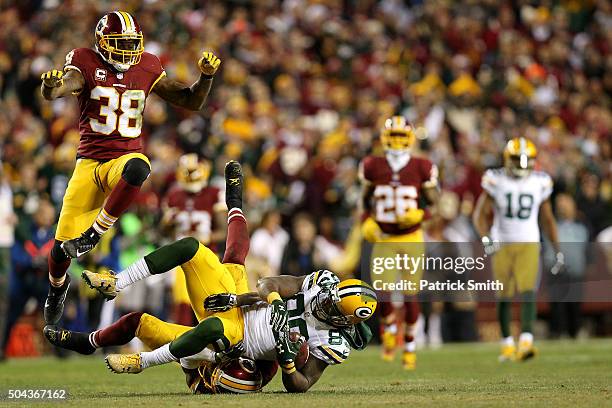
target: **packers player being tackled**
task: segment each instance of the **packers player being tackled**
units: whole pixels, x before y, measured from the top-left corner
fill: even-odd
[[[486,255],[492,257],[492,266],[494,278],[503,284],[503,290],[498,292],[498,316],[502,337],[501,351],[499,361],[524,361],[536,356],[532,328],[536,315],[535,293],[539,279],[540,258],[540,225],[550,240],[556,252],[556,262],[551,271],[555,275],[564,265],[564,257],[560,249],[556,225],[549,197],[554,189],[551,177],[544,172],[534,170],[537,151],[535,145],[529,140],[523,137],[518,137],[508,141],[503,153],[504,167],[486,170],[482,178],[483,192],[478,199],[473,216],[474,226],[481,237]],[[511,302],[514,298],[521,303],[521,331],[517,349],[510,330],[511,316]]]
[[[190,372],[192,384],[211,380],[193,375],[195,369],[201,377],[211,370],[197,369],[201,361],[215,360],[228,354],[235,357],[236,352],[251,360],[278,362],[283,371],[283,382],[288,392],[304,392],[316,383],[327,366],[342,363],[349,355],[351,348],[363,350],[371,338],[371,332],[363,322],[374,314],[377,303],[375,292],[368,284],[356,279],[339,280],[331,271],[317,271],[303,277],[283,276],[264,278],[258,282],[257,292],[249,292],[244,263],[249,244],[246,221],[242,212],[242,173],[239,163],[231,161],[226,166],[226,201],[229,209],[227,246],[222,263],[211,250],[192,238],[186,238],[158,249],[117,274],[84,272],[83,277],[88,284],[110,299],[127,286],[150,275],[164,273],[180,266],[184,273],[190,301],[199,323],[196,327],[183,326],[164,322],[148,314],[141,314],[132,325],[137,328],[126,332],[133,333],[155,350],[133,354],[112,354],[106,357],[107,366],[116,373],[138,373],[153,366],[179,360],[185,371]],[[52,343],[68,348],[69,338],[89,345],[91,350],[103,345],[98,342],[106,336],[105,329],[90,334],[72,332],[48,326],[44,331]],[[305,342],[309,356],[302,366],[296,366],[296,359]]]

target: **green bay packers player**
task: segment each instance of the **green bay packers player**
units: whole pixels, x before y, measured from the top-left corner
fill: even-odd
[[[535,145],[523,136],[509,140],[503,152],[504,168],[487,170],[482,178],[483,192],[478,199],[473,216],[474,225],[482,240],[486,255],[492,255],[493,277],[503,283],[503,289],[498,294],[498,317],[503,338],[499,361],[525,360],[534,356],[536,352],[533,342],[532,326],[536,316],[535,293],[538,280],[540,251],[540,225],[551,241],[557,253],[554,269],[558,271],[563,264],[564,258],[560,250],[555,222],[549,197],[553,189],[553,181],[547,173],[533,170],[537,153]],[[511,300],[517,296],[521,303],[521,332],[517,348],[510,332],[511,312]]]
[[[416,156],[412,151],[416,141],[416,129],[400,116],[394,116],[386,120],[380,136],[385,156],[366,156],[360,166],[360,176],[363,186],[363,204],[365,220],[362,225],[362,232],[366,240],[374,243],[372,259],[380,257],[392,258],[399,254],[405,254],[417,258],[424,254],[425,248],[423,232],[421,227],[422,221],[429,216],[431,206],[436,204],[438,197],[438,169],[428,159]],[[416,346],[414,338],[414,332],[419,313],[416,291],[404,291],[404,318],[405,322],[403,362],[403,367],[409,371],[416,367]],[[383,349],[382,359],[386,361],[393,361],[397,342],[397,311],[389,300],[381,303],[381,321]],[[422,269],[411,271],[386,270],[384,274],[372,276],[372,281],[379,280],[386,283],[391,283],[403,279],[418,283],[422,274]]]
[[[123,355],[110,355],[105,358],[110,369],[119,373],[138,373],[149,367],[174,361],[205,360],[210,351],[220,352],[243,342],[245,356],[254,360],[277,360],[283,370],[283,382],[289,392],[305,392],[316,382],[327,366],[341,363],[348,357],[351,348],[363,349],[372,336],[364,321],[372,315],[376,307],[376,294],[370,286],[357,279],[340,280],[330,271],[318,271],[303,277],[280,276],[260,280],[256,293],[248,293],[244,261],[248,247],[248,236],[245,219],[240,209],[242,204],[242,174],[238,163],[230,162],[226,167],[226,200],[228,208],[228,234],[235,237],[235,242],[228,242],[223,264],[210,250],[193,238],[186,238],[156,250],[118,274],[85,272],[83,276],[88,284],[110,299],[129,284],[153,274],[164,273],[180,265],[184,273],[190,301],[199,323],[196,327],[183,326],[164,322],[150,315],[144,314],[139,319],[137,335],[144,343],[158,347],[151,352]],[[308,343],[310,357],[303,368],[297,370],[294,361],[302,343],[291,339],[293,331]],[[241,232],[234,233],[232,228],[241,228]],[[239,250],[242,254],[237,258],[234,252]]]

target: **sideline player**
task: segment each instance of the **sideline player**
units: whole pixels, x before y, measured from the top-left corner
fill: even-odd
[[[116,11],[107,14],[100,19],[95,28],[95,48],[76,48],[67,54],[63,70],[52,70],[42,74],[41,93],[45,99],[51,100],[72,95],[77,95],[80,112],[79,128],[81,136],[76,166],[65,193],[56,233],[56,240],[48,258],[50,287],[44,310],[46,324],[55,324],[61,319],[70,278],[66,273],[72,258],[77,258],[93,249],[103,235],[129,206],[150,174],[150,162],[142,152],[141,132],[146,98],[152,91],[173,105],[196,111],[202,109],[212,85],[212,79],[220,64],[220,60],[210,52],[204,52],[198,63],[201,74],[195,83],[188,86],[168,78],[157,56],[144,51],[144,40],[140,26],[131,13]]]
[[[363,206],[366,218],[362,225],[362,231],[365,239],[374,243],[372,257],[393,257],[400,252],[416,257],[422,256],[425,250],[424,237],[421,225],[422,221],[429,217],[429,208],[421,206],[424,200],[428,206],[434,206],[438,199],[438,169],[428,159],[416,156],[411,153],[416,140],[416,130],[401,116],[393,116],[385,121],[380,137],[385,152],[385,156],[368,156],[364,158],[360,170],[363,187]],[[403,305],[405,320],[403,367],[408,370],[416,368],[416,357],[415,328],[419,313],[419,305],[416,298],[417,291],[406,291]],[[394,359],[397,342],[397,311],[389,300],[381,303],[381,321],[383,352],[382,357],[386,362]],[[401,274],[396,271],[388,271],[383,275],[372,276],[373,279],[380,279],[384,282],[396,282],[398,278],[404,278],[417,283],[423,273],[420,269]]]
[[[517,137],[508,142],[503,152],[504,167],[487,170],[482,177],[483,193],[479,196],[473,215],[473,223],[482,240],[486,255],[493,255],[492,264],[494,278],[502,282],[505,288],[498,293],[498,316],[502,337],[501,353],[499,357],[500,362],[518,360],[523,361],[535,356],[536,352],[533,342],[533,323],[536,318],[535,290],[538,282],[540,250],[540,225],[550,240],[556,252],[556,262],[552,272],[557,273],[564,264],[564,257],[560,249],[557,232],[557,228],[549,198],[553,190],[553,182],[549,175],[544,172],[534,170],[537,151],[535,145],[529,140],[523,137]],[[511,315],[511,301],[516,295],[521,302],[521,331],[517,349],[510,331]]]

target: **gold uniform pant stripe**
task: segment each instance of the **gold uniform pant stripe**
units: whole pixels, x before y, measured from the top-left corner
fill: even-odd
[[[126,27],[126,31],[131,31],[133,28],[131,22],[130,16],[126,12],[120,11],[119,13],[121,14],[125,22]]]

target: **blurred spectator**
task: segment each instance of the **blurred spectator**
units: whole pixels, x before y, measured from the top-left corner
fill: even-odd
[[[34,298],[41,306],[46,299],[48,286],[47,281],[47,256],[53,245],[55,229],[54,223],[56,216],[54,208],[48,199],[41,199],[31,221],[23,219],[20,226],[21,232],[17,241],[12,248],[13,271],[10,282],[10,290],[7,323],[2,337],[4,342],[0,343],[6,345],[11,329],[21,315],[27,302]]]
[[[281,262],[285,248],[289,239],[289,234],[281,227],[281,214],[277,211],[272,210],[265,213],[263,216],[260,227],[253,232],[251,239],[251,244],[249,254],[249,266],[247,269],[250,275],[257,275],[250,278],[251,288],[260,277],[271,276],[278,276],[280,273]]]
[[[551,337],[558,337],[566,333],[572,338],[576,337],[581,326],[581,304],[579,300],[582,296],[580,283],[584,281],[587,265],[587,257],[589,234],[587,227],[577,219],[576,204],[570,195],[563,193],[557,195],[555,199],[555,208],[558,221],[558,233],[561,238],[560,247],[565,257],[565,266],[559,274],[551,277],[551,290],[550,295],[552,299],[551,306],[550,331]],[[549,266],[554,263],[554,251],[550,243],[546,241],[545,251]]]
[[[0,167],[0,335],[0,360],[2,360],[4,355],[4,335],[3,335],[8,315],[9,291],[9,277],[11,270],[11,249],[14,244],[14,229],[17,219],[13,211],[13,198],[11,188],[3,173],[1,165]]]
[[[291,237],[284,250],[281,263],[281,268],[282,274],[297,276],[301,276],[318,269],[317,255],[316,253],[315,240],[317,236],[316,226],[311,216],[305,213],[301,213],[293,217]]]
[[[594,237],[605,227],[610,224],[610,220],[612,216],[612,206],[604,201],[600,195],[600,181],[598,175],[586,173],[581,177],[580,190],[577,199],[577,204],[579,209],[585,218],[589,220],[589,225],[591,232],[590,236]]]

